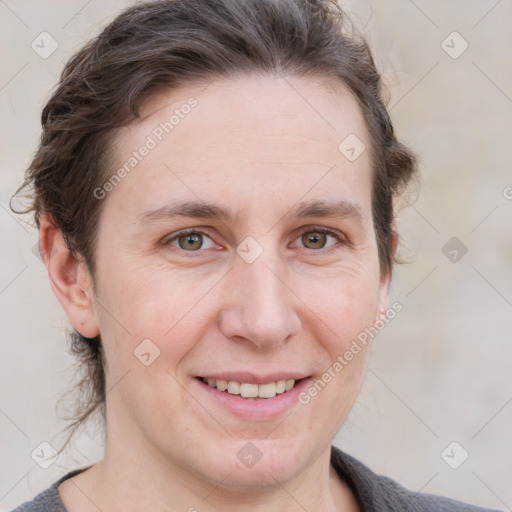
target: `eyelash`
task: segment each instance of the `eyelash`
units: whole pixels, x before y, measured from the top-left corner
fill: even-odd
[[[334,237],[341,245],[348,245],[348,240],[337,231],[329,228],[318,226],[307,226],[301,230],[295,240],[297,239],[306,233],[312,232],[325,234]],[[209,234],[199,228],[189,228],[180,231],[170,238],[165,241],[163,245],[171,245],[171,242],[189,234],[198,234],[211,238]],[[338,244],[335,244],[329,247],[320,249],[309,249],[310,251],[327,253],[338,248]],[[179,247],[173,247],[181,251],[189,253],[202,252],[201,248],[195,251],[188,251]],[[301,249],[308,249],[306,246]]]

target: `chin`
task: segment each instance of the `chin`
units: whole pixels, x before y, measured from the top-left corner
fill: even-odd
[[[290,480],[298,475],[311,458],[308,448],[308,444],[301,439],[256,439],[229,441],[222,456],[211,462],[214,467],[213,473],[217,475],[217,482],[225,479],[222,484],[223,488],[242,491],[270,488],[274,488],[277,483],[281,484]],[[220,459],[223,464],[216,464]]]

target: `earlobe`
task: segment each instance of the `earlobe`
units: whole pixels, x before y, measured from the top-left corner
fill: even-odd
[[[40,238],[39,245],[41,256],[46,266],[52,289],[64,309],[69,320],[74,328],[85,337],[91,338],[99,335],[98,325],[95,312],[94,295],[91,276],[84,261],[75,257],[69,250],[62,234],[47,214],[41,217],[39,234]]]

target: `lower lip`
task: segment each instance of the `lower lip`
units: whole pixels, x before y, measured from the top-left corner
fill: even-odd
[[[312,381],[311,377],[302,379],[290,390],[271,398],[248,399],[244,398],[239,395],[232,395],[225,391],[221,391],[208,385],[198,378],[193,378],[194,382],[201,392],[206,393],[209,399],[238,417],[250,420],[259,420],[272,419],[281,415],[286,412],[298,403],[298,398],[302,390],[306,389]]]

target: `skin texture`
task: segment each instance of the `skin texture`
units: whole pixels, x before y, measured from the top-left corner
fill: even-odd
[[[246,76],[215,81],[209,85],[160,92],[143,105],[143,118],[117,131],[113,174],[163,121],[192,96],[198,103],[106,197],[97,241],[95,287],[86,267],[67,252],[61,235],[45,216],[40,235],[51,283],[72,325],[86,337],[101,333],[107,361],[107,442],[104,460],[60,486],[61,497],[68,510],[187,510],[288,511],[303,507],[308,510],[357,510],[356,499],[329,467],[330,443],[350,411],[360,388],[369,352],[365,348],[307,405],[296,403],[278,417],[248,420],[226,410],[208,395],[194,377],[225,371],[246,371],[258,375],[292,370],[318,379],[365,328],[372,325],[388,307],[389,276],[381,276],[371,209],[371,171],[369,150],[351,163],[337,147],[352,132],[369,148],[370,143],[357,102],[343,83],[334,91],[309,78]],[[182,201],[211,202],[233,211],[234,219],[163,217],[143,220],[145,214]],[[297,218],[290,213],[301,202],[342,200],[353,206],[344,216]],[[176,233],[187,227],[203,231],[202,247],[194,251],[181,248]],[[161,354],[147,367],[133,353],[144,339],[151,339]],[[253,263],[247,263],[235,250],[250,235],[263,250]],[[236,455],[250,441],[261,451],[262,459],[248,469]],[[307,243],[317,226],[334,229],[341,239],[328,235],[319,249]]]

